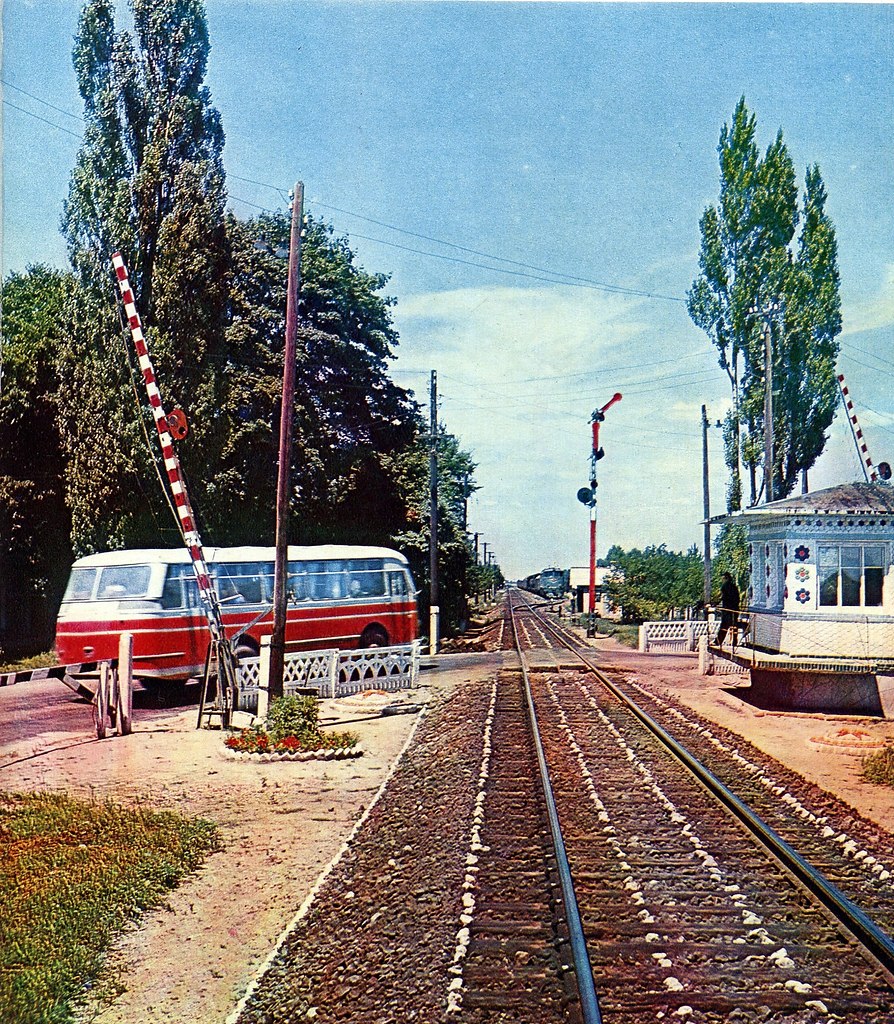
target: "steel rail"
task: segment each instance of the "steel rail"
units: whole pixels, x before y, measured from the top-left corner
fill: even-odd
[[[593,975],[572,877],[558,815],[549,772],[541,739],[526,660],[519,641],[511,595],[506,593],[515,644],[519,657],[523,676],[528,714],[533,736],[556,859],[575,974],[584,1024],[601,1024],[602,1020],[593,979]]]
[[[825,908],[873,957],[889,975],[894,976],[894,941],[874,923],[867,914],[810,864],[782,837],[626,694],[621,690],[568,639],[569,635],[531,608],[540,622],[596,675],[607,689],[657,738],[667,750],[691,772],[698,782],[724,805],[764,846]]]

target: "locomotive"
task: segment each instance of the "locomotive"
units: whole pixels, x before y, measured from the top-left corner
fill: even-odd
[[[527,577],[521,583],[522,588],[543,597],[554,599],[562,597],[566,593],[569,583],[569,571],[554,567],[549,567]]]

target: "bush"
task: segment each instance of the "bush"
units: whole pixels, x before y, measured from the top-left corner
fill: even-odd
[[[273,700],[270,705],[266,721],[266,726],[271,739],[275,744],[288,737],[305,738],[319,737],[320,733],[319,720],[319,707],[317,699],[311,696],[284,695]]]
[[[889,745],[865,757],[862,763],[862,775],[865,780],[874,783],[894,787],[894,746]]]
[[[4,792],[0,794],[0,973],[0,1019],[6,1024],[61,1024],[76,1019],[72,1006],[100,977],[106,949],[128,920],[137,918],[142,910],[162,903],[168,891],[210,853],[222,847],[215,825],[200,819],[184,819],[171,813],[83,803],[62,795],[43,793],[26,794]]]

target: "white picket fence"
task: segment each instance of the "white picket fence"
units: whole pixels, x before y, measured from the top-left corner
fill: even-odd
[[[340,697],[370,689],[393,691],[414,687],[418,682],[420,645],[417,641],[412,644],[377,648],[345,650],[329,649],[285,654],[283,685],[285,695],[314,688],[321,697]],[[266,680],[269,676],[269,638],[263,638],[260,657],[241,659],[238,668],[239,697],[237,709],[261,715],[266,714],[268,698]]]

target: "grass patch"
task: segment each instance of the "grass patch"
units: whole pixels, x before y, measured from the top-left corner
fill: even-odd
[[[23,794],[0,792],[0,1020],[7,1024],[63,1024],[73,1019],[72,1004],[91,987],[100,973],[104,951],[126,922],[157,903],[189,872],[196,868],[206,854],[220,847],[216,826],[202,819],[185,819],[172,813],[125,809],[108,804],[84,803],[56,793]]]
[[[889,745],[865,757],[862,763],[862,775],[865,780],[874,783],[894,787],[894,746]]]
[[[639,626],[634,624],[623,624],[607,619],[597,617],[594,623],[596,632],[610,637],[627,646],[637,649],[639,642]],[[575,622],[582,628],[586,629],[588,625],[588,617],[585,613],[576,616]]]
[[[0,673],[16,671],[21,671],[46,667],[52,667],[59,664],[59,660],[56,654],[52,651],[40,653],[36,655],[14,661],[4,662],[2,649],[0,649]]]

